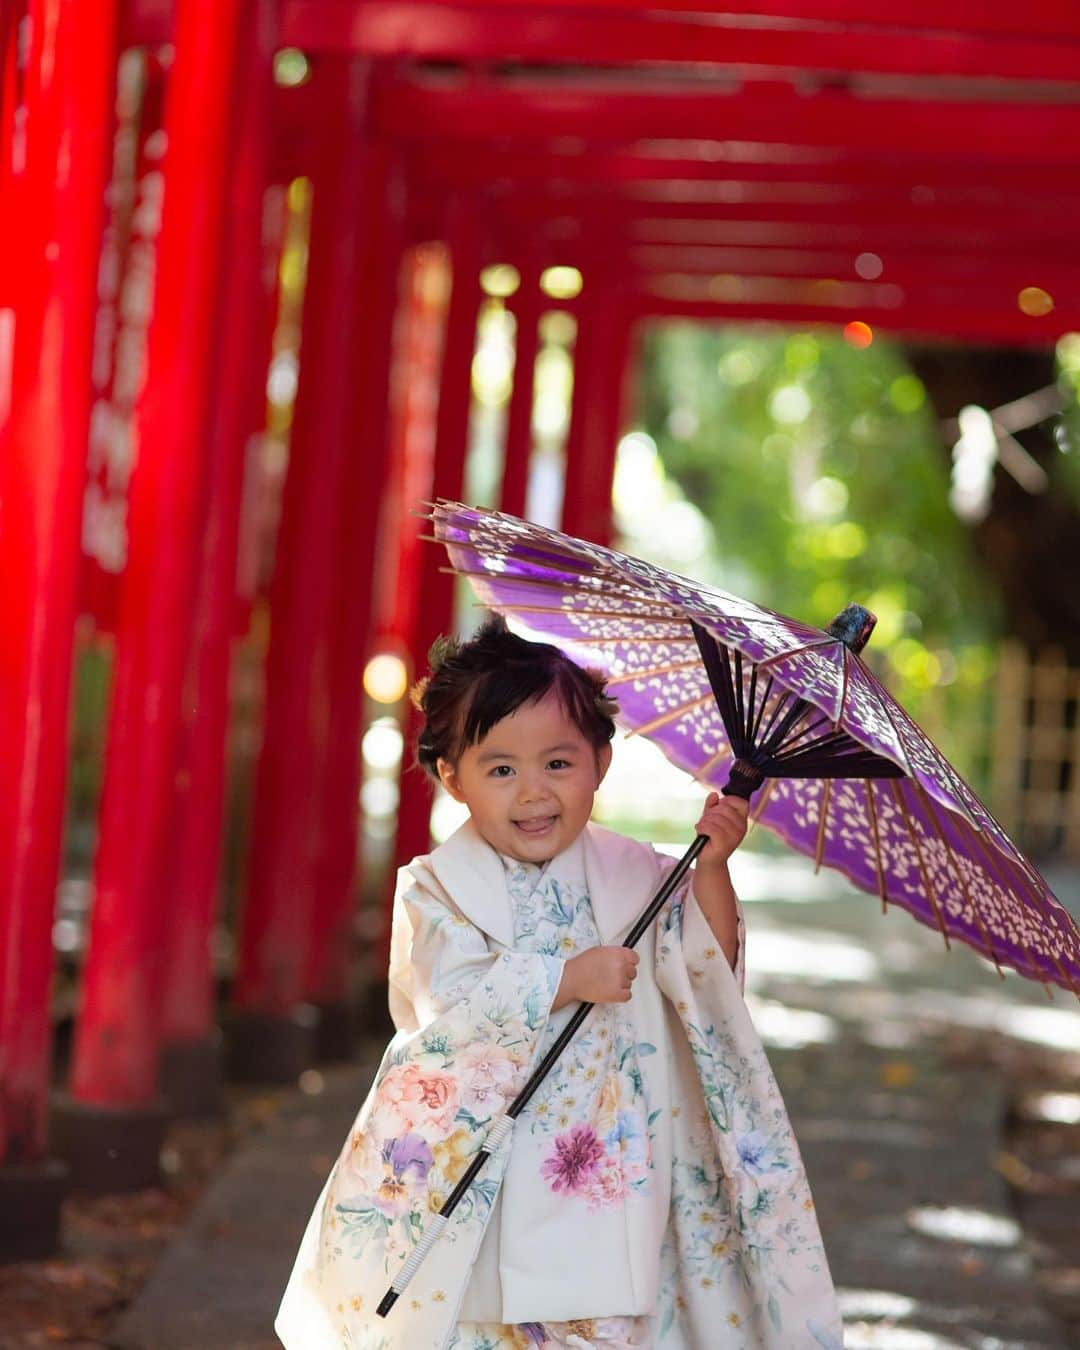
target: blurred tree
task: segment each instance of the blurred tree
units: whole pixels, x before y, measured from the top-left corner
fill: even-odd
[[[867,604],[880,618],[872,649],[887,654],[904,695],[960,679],[981,682],[987,674],[987,644],[999,631],[1001,608],[975,561],[969,531],[949,509],[949,463],[926,389],[898,347],[879,341],[861,349],[838,337],[747,329],[710,330],[678,325],[653,330],[645,341],[641,413],[669,473],[709,520],[723,584],[794,616],[823,625],[850,600]]]

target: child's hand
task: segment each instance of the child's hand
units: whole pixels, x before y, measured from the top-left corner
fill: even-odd
[[[600,946],[585,951],[567,961],[554,1005],[557,1008],[571,1001],[585,1001],[593,1003],[626,1002],[630,1000],[632,982],[636,978],[639,959],[638,953],[621,946]]]
[[[713,791],[707,797],[703,813],[696,826],[697,833],[707,835],[710,841],[704,848],[698,858],[697,868],[707,868],[725,866],[727,861],[746,835],[749,803],[743,799],[731,796],[724,797]]]

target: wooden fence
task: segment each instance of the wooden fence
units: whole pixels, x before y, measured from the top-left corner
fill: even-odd
[[[1080,669],[1068,666],[1061,650],[1046,647],[1033,655],[1019,644],[1008,642],[1000,647],[990,742],[989,804],[1016,842],[1034,857],[1080,860]]]

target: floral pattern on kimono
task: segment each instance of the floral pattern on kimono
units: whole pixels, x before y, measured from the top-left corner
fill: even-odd
[[[524,1120],[531,1134],[552,1136],[540,1168],[550,1190],[581,1201],[590,1210],[620,1205],[630,1193],[645,1194],[652,1165],[649,1130],[661,1109],[651,1110],[639,1059],[656,1054],[656,1045],[638,1039],[620,1004],[598,1005],[561,1056],[534,1097]],[[507,886],[514,903],[515,949],[568,958],[602,944],[585,885],[506,858]],[[540,1058],[561,1030],[557,1020],[550,1020],[543,1034]]]
[[[597,1350],[650,1350],[654,1343],[649,1318],[600,1318],[589,1318],[557,1323],[525,1323],[514,1325],[486,1324],[460,1324],[450,1342],[447,1350],[584,1350],[595,1346]]]
[[[507,1153],[493,1157],[385,1322],[373,1308],[447,1192],[485,1139],[491,1121],[521,1087],[544,1042],[566,951],[515,948],[512,900],[499,858],[468,822],[449,842],[401,872],[391,951],[391,1010],[398,1029],[309,1223],[275,1327],[289,1350],[447,1350],[455,1336],[489,1333],[461,1303],[487,1225],[492,1233],[499,1214],[492,1201],[506,1173]],[[581,1208],[565,1228],[569,1246],[592,1224],[623,1213],[638,1235],[628,1249],[635,1305],[610,1309],[635,1324],[647,1310],[652,1345],[671,1350],[840,1350],[840,1320],[802,1165],[774,1079],[741,997],[742,927],[736,972],[732,972],[686,882],[639,944],[641,962],[632,1000],[612,1012],[632,1028],[612,1054],[581,1058],[590,1028],[563,1068],[606,1080],[610,1067],[631,1102],[635,1087],[620,1076],[619,1054],[632,1045],[625,1067],[664,1085],[661,1116],[650,1125],[655,1165],[645,1194],[618,1207],[589,1209],[589,1196],[546,1193],[539,1169],[525,1189]],[[674,863],[647,847],[590,824],[581,837],[591,915],[602,942],[617,944]],[[528,1146],[549,1147],[586,1118],[562,1120],[549,1101],[548,1117],[522,1118],[515,1133]],[[585,1260],[561,1295],[566,1304],[590,1297],[597,1271]],[[500,1333],[521,1339],[533,1314],[506,1311]],[[565,1173],[581,1180],[598,1159],[591,1144]],[[545,1292],[543,1314],[553,1319],[579,1317],[577,1309],[562,1313]],[[518,1278],[532,1279],[532,1267],[517,1264]],[[581,897],[570,897],[572,929]]]
[[[427,886],[411,885],[398,895],[398,929],[407,926],[411,948],[407,968],[399,966],[398,1007],[407,999],[416,1025],[403,1027],[390,1043],[368,1098],[333,1169],[318,1207],[316,1278],[322,1307],[329,1312],[335,1344],[366,1350],[392,1345],[373,1316],[374,1306],[488,1136],[491,1123],[519,1091],[534,1060],[565,962],[551,955],[490,950],[484,936],[446,896],[434,895]],[[499,1186],[503,1160],[495,1156],[472,1185],[422,1271],[423,1276],[439,1271],[438,1250],[464,1244],[475,1249]],[[418,1275],[397,1317],[410,1316],[409,1345],[440,1350],[445,1343],[446,1304],[460,1302],[461,1290],[448,1279],[416,1297],[426,1281]]]

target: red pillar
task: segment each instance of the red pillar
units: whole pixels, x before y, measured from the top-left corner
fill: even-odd
[[[203,508],[206,410],[215,352],[207,336],[219,332],[218,302],[233,75],[242,10],[207,0],[180,0],[176,13],[176,52],[166,106],[167,151],[165,199],[145,386],[136,415],[137,461],[131,488],[130,551],[121,596],[95,879],[95,899],[73,1063],[72,1095],[77,1108],[65,1122],[64,1144],[74,1165],[92,1170],[87,1182],[100,1190],[147,1183],[146,1168],[153,1164],[152,1135],[160,1116],[155,1104],[160,1038],[160,1000],[166,928],[178,919],[161,903],[181,719],[181,697],[192,633],[194,586]]]
[[[539,270],[529,261],[522,265],[520,286],[511,303],[516,322],[514,370],[506,437],[503,475],[500,496],[500,510],[519,516],[524,516],[532,445],[532,418],[535,383],[535,366],[539,348],[539,324],[543,309],[543,297],[539,287]]]
[[[219,351],[206,430],[208,462],[206,524],[199,556],[194,638],[183,706],[182,747],[171,812],[170,856],[160,902],[172,913],[162,985],[163,1090],[172,1107],[182,1114],[198,1114],[219,1106],[220,1066],[215,1023],[210,945],[219,887],[229,696],[229,668],[236,616],[237,553],[245,470],[252,436],[265,426],[267,372],[277,290],[276,275],[281,240],[265,212],[273,102],[273,53],[277,43],[277,0],[245,0],[240,30],[242,42],[234,84],[235,128],[230,164],[221,288]]]
[[[49,997],[52,968],[51,934],[65,795],[70,677],[90,396],[91,350],[116,63],[116,4],[63,2],[30,4],[29,46],[20,82],[14,75],[14,21],[0,29],[5,108],[3,123],[14,135],[0,144],[5,210],[4,250],[0,260],[0,372],[0,572],[5,596],[0,664],[0,1050],[0,1253],[4,1255],[43,1255],[55,1242],[56,1205],[42,1197],[23,1213],[6,1187],[14,1171],[39,1166],[44,1153],[49,1056]],[[9,99],[21,102],[17,119]]]
[[[388,472],[380,502],[374,650],[405,657],[421,603],[419,576],[427,524],[415,510],[416,503],[431,499],[433,489],[439,386],[445,340],[451,274],[447,249],[441,242],[429,242],[411,247],[403,258],[399,320],[396,328],[391,379],[391,423]]]
[[[309,1061],[314,1049],[312,1027],[300,1009],[310,945],[322,769],[332,736],[328,644],[333,611],[336,525],[344,508],[346,458],[355,438],[351,402],[356,377],[354,347],[359,321],[359,278],[362,270],[364,206],[370,158],[365,149],[369,70],[364,64],[327,59],[314,72],[326,109],[326,131],[313,172],[314,197],[300,357],[300,376],[271,600],[271,627],[263,742],[258,768],[230,1050],[233,1073],[249,1078],[289,1079]]]
[[[357,387],[348,437],[349,455],[337,526],[333,608],[328,645],[330,718],[333,734],[327,744],[321,788],[312,918],[303,997],[320,1008],[319,1046],[322,1057],[341,1057],[350,1051],[349,977],[353,966],[352,922],[359,822],[360,740],[363,703],[363,669],[370,642],[374,613],[377,533],[382,486],[388,477],[391,362],[403,248],[403,181],[397,157],[384,144],[373,144],[369,150],[364,202],[365,255],[355,302],[363,318],[352,355]]]
[[[452,283],[439,392],[433,495],[460,499],[463,489],[471,397],[471,369],[475,348],[477,317],[481,300],[477,205],[467,198],[453,202],[448,243],[451,251]],[[448,565],[444,549],[429,543],[421,554],[418,591],[424,600],[418,611],[416,628],[410,642],[412,679],[426,671],[428,648],[439,634],[450,631],[453,623],[454,579],[442,570]],[[410,703],[406,719],[404,768],[402,772],[394,868],[429,850],[432,785],[411,762],[421,719]]]
[[[566,478],[561,527],[569,534],[603,544],[610,543],[612,531],[612,489],[616,452],[621,427],[624,379],[629,349],[630,323],[611,290],[586,276],[575,347],[573,401],[566,451]]]

